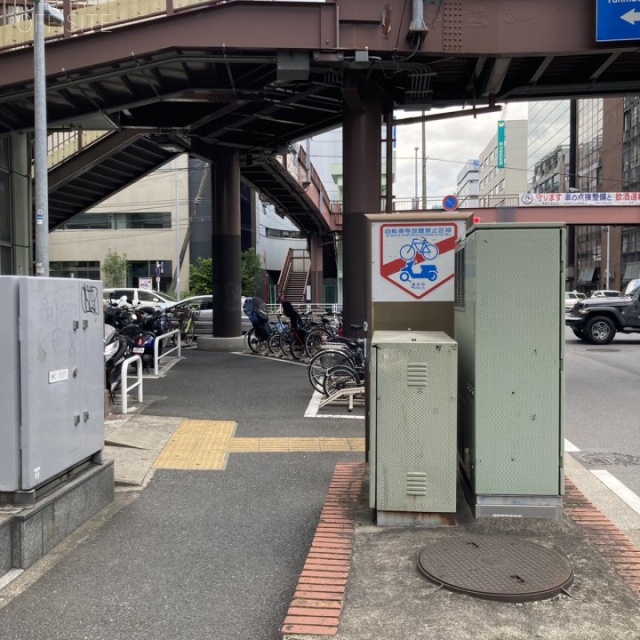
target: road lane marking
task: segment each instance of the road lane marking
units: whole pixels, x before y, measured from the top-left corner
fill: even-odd
[[[580,449],[578,448],[565,438],[564,443],[564,447],[566,452],[572,452],[570,453],[580,452]]]
[[[609,472],[605,470],[590,470],[591,473],[597,478],[609,489],[614,493],[639,515],[640,515],[640,498],[620,481]]]

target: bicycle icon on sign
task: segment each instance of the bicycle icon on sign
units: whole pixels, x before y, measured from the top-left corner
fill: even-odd
[[[417,254],[421,254],[425,260],[434,260],[439,254],[439,250],[437,246],[424,238],[414,238],[410,244],[404,245],[400,248],[400,258],[408,262],[414,260]]]

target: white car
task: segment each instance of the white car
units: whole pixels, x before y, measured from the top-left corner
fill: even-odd
[[[591,295],[592,298],[613,297],[621,297],[621,292],[617,290],[596,290]]]
[[[171,304],[167,311],[170,313],[172,308],[177,306],[186,305],[198,311],[195,320],[195,335],[212,335],[213,329],[213,324],[212,295],[207,295],[193,296]],[[251,323],[242,310],[246,298],[242,296],[240,305],[241,321],[241,329],[243,334],[247,333],[252,327]]]
[[[148,312],[152,312],[166,308],[167,306],[175,303],[175,299],[164,293],[151,290],[136,288],[105,288],[103,291],[103,297],[105,304],[112,300],[118,301],[122,296],[126,296],[127,300],[135,309]]]
[[[564,303],[565,312],[570,312],[578,301],[582,300],[587,298],[586,294],[577,292],[576,290],[571,292],[565,292],[565,296]]]

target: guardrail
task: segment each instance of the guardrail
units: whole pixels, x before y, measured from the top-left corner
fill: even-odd
[[[143,398],[143,391],[142,360],[139,355],[134,355],[125,360],[121,366],[121,409],[123,414],[127,414],[128,410],[128,392],[136,388],[138,389],[137,398],[138,402],[142,404]],[[136,375],[137,381],[129,387],[128,384],[128,367],[135,362],[136,365]]]
[[[159,360],[167,356],[177,350],[178,352],[178,357],[181,357],[181,334],[180,329],[175,329],[156,337],[154,341],[154,375],[158,375],[159,371],[158,366]],[[167,338],[173,335],[177,335],[177,345],[161,354],[159,352],[160,344]]]

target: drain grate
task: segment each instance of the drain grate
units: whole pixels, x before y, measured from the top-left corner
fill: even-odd
[[[573,573],[568,560],[556,552],[536,544],[507,538],[483,536],[464,536],[444,539],[421,550],[418,560],[418,568],[425,577],[447,589],[480,598],[513,602],[540,600],[555,596],[572,583]]]

